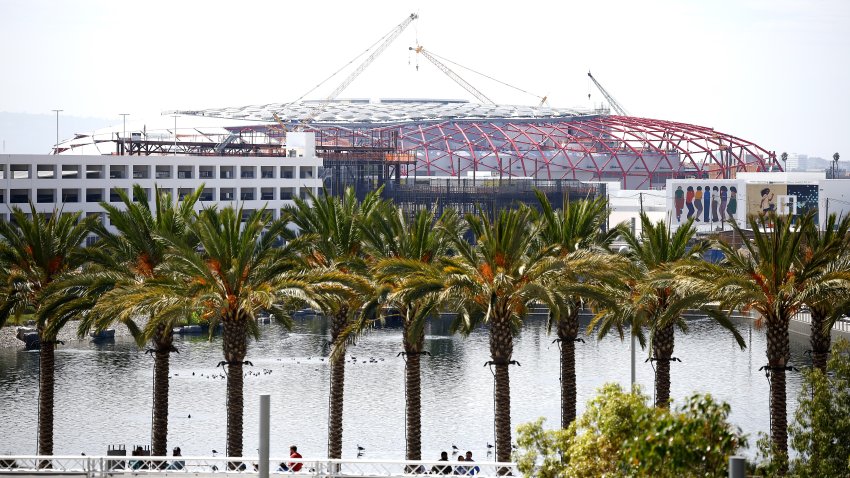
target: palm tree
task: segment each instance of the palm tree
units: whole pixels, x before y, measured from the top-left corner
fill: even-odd
[[[808,230],[813,219],[811,214],[796,219],[796,225],[792,218],[773,214],[749,216],[747,220],[753,240],[745,240],[740,250],[722,241],[716,245],[726,258],[719,266],[706,263],[682,272],[690,277],[688,286],[708,291],[719,301],[724,310],[754,310],[760,314],[759,321],[767,326],[767,353],[770,387],[771,441],[783,474],[787,469],[787,439],[786,372],[790,358],[789,321],[808,301],[821,299],[830,286],[819,282],[820,274],[831,256],[824,250],[811,249],[812,255],[804,260],[804,255],[800,253],[805,239],[804,231]],[[742,237],[747,237],[739,225],[732,221],[732,228]]]
[[[188,228],[191,236],[197,240],[197,245],[177,236],[157,236],[168,245],[164,260],[152,278],[139,285],[122,289],[124,303],[135,304],[134,311],[151,317],[145,327],[145,335],[152,337],[165,325],[197,313],[210,324],[211,333],[220,324],[223,328],[222,350],[224,359],[219,365],[224,367],[227,375],[227,456],[237,457],[243,454],[243,374],[249,333],[256,337],[259,333],[255,316],[263,310],[275,312],[275,316],[286,320],[286,315],[278,306],[284,299],[292,296],[307,300],[304,295],[310,287],[301,280],[293,266],[291,245],[286,244],[278,248],[281,238],[289,238],[290,232],[283,221],[270,221],[264,208],[244,215],[242,210],[228,207],[221,210],[211,208],[202,210]],[[110,307],[110,301],[101,300],[97,307]]]
[[[603,199],[586,200],[570,202],[566,195],[561,209],[554,210],[547,197],[539,191],[535,191],[541,208],[539,220],[541,224],[539,235],[546,253],[563,260],[574,260],[581,256],[581,260],[596,259],[596,264],[585,264],[584,271],[596,271],[605,272],[610,264],[609,249],[611,243],[618,233],[618,229],[604,230],[607,218],[607,201]],[[579,321],[578,317],[582,302],[582,296],[575,294],[567,294],[558,322],[549,324],[556,327],[560,349],[561,419],[561,428],[566,428],[576,419],[576,398],[577,394],[575,364],[575,346],[579,331]],[[588,279],[591,274],[584,273],[580,276],[561,275],[560,285],[576,285]],[[580,251],[592,251],[594,255],[576,254]]]
[[[403,327],[403,352],[405,359],[406,460],[421,460],[421,386],[420,359],[424,351],[425,325],[427,318],[437,311],[440,304],[436,293],[409,292],[417,289],[413,283],[423,267],[433,266],[442,258],[449,254],[450,243],[446,231],[458,232],[459,215],[450,208],[437,220],[433,210],[419,210],[410,221],[403,210],[385,202],[368,221],[363,223],[362,232],[372,264],[376,282],[380,284],[378,302],[385,307],[389,307],[401,319]]]
[[[12,222],[0,221],[0,263],[3,269],[3,282],[0,286],[0,325],[4,324],[10,315],[19,315],[27,311],[33,311],[40,343],[39,364],[38,455],[53,455],[53,434],[55,349],[58,333],[67,322],[77,316],[78,310],[68,308],[62,313],[41,307],[50,296],[52,284],[76,272],[85,262],[82,245],[96,219],[92,216],[81,220],[81,213],[62,213],[56,210],[49,214],[38,212],[34,205],[30,203],[30,214],[25,213],[18,207],[12,207]]]
[[[317,300],[317,304],[323,314],[330,318],[330,339],[332,344],[328,424],[328,458],[341,458],[342,449],[345,354],[347,346],[347,330],[363,306],[374,295],[374,287],[369,277],[366,259],[363,253],[363,241],[361,223],[369,217],[380,202],[380,190],[369,192],[362,202],[357,200],[353,189],[347,188],[342,197],[335,197],[325,193],[318,197],[310,193],[308,200],[294,199],[295,205],[287,211],[286,217],[299,231],[299,237],[294,241],[295,247],[303,248],[303,262],[305,267],[317,274],[326,274],[337,271],[346,276],[347,290],[336,289]]]
[[[467,334],[478,324],[489,324],[491,362],[494,378],[496,460],[504,463],[511,459],[511,426],[509,366],[513,364],[513,338],[533,303],[548,305],[558,321],[560,299],[555,285],[563,269],[557,260],[538,253],[536,237],[539,226],[535,221],[535,213],[525,205],[518,209],[500,211],[492,222],[481,209],[476,215],[466,214],[466,220],[476,242],[472,245],[460,235],[450,235],[450,239],[457,253],[455,257],[441,261],[441,276],[430,279],[423,274],[416,287],[424,291],[434,290],[438,286],[443,287],[440,293],[458,312],[457,328]]]
[[[110,223],[119,233],[113,233],[101,222],[93,229],[99,237],[98,247],[89,248],[90,260],[95,267],[90,267],[82,281],[89,280],[88,293],[95,293],[108,307],[95,308],[81,323],[81,329],[93,328],[101,330],[120,320],[136,331],[135,318],[139,315],[135,303],[128,301],[124,291],[157,277],[161,272],[160,266],[167,255],[167,246],[162,237],[182,237],[193,247],[196,242],[189,233],[189,225],[195,216],[194,207],[203,189],[203,185],[177,203],[173,202],[170,195],[155,188],[152,211],[145,189],[138,185],[133,185],[134,202],[122,188],[118,190],[123,208],[101,201]],[[170,353],[177,351],[173,345],[173,327],[185,319],[172,316],[169,320],[157,320],[157,327],[147,329],[147,334],[137,334],[140,345],[151,342],[154,359],[154,378],[151,445],[154,457],[167,455],[169,369]],[[102,290],[104,282],[110,282],[107,292]]]
[[[822,231],[814,221],[810,221],[804,231],[805,239],[803,246],[804,258],[816,258],[823,261],[824,267],[819,271],[820,277],[816,280],[823,286],[830,284],[835,290],[817,297],[811,296],[806,302],[811,314],[811,328],[810,335],[812,366],[826,373],[827,361],[831,346],[831,330],[836,320],[842,316],[847,309],[850,290],[850,242],[850,216],[846,215],[839,219],[831,213]]]
[[[628,247],[625,256],[630,260],[619,268],[619,278],[615,281],[606,281],[599,296],[608,298],[599,302],[598,312],[591,323],[591,327],[599,327],[599,336],[605,335],[613,328],[617,328],[622,336],[623,325],[630,324],[633,333],[639,337],[641,344],[645,345],[644,327],[648,329],[649,335],[650,360],[655,362],[655,406],[661,408],[668,408],[670,399],[670,362],[674,360],[675,328],[687,333],[688,327],[682,315],[685,311],[695,309],[712,318],[732,333],[741,348],[745,348],[745,342],[728,317],[709,305],[710,295],[695,288],[677,286],[675,270],[696,263],[702,263],[702,254],[707,250],[708,242],[693,242],[696,231],[691,222],[682,225],[673,232],[662,220],[654,224],[644,213],[640,215],[642,231],[639,235],[627,228],[621,228],[622,236]]]

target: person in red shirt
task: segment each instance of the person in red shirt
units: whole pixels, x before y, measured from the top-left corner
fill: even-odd
[[[279,467],[278,471],[288,471],[297,472],[302,469],[303,463],[299,461],[297,462],[281,463]],[[293,445],[290,448],[290,458],[299,459],[304,458],[297,452],[297,446]]]

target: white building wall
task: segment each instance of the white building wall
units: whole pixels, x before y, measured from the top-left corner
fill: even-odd
[[[39,212],[52,212],[56,209],[66,212],[82,211],[85,215],[102,213],[101,200],[119,205],[119,199],[110,195],[111,190],[120,188],[132,194],[133,184],[141,184],[150,195],[155,185],[177,197],[192,191],[202,184],[206,187],[203,200],[198,202],[197,209],[214,204],[240,206],[246,211],[266,207],[277,219],[282,208],[293,203],[292,197],[306,197],[308,190],[317,195],[323,184],[318,171],[323,160],[315,156],[315,141],[311,133],[290,133],[292,146],[287,157],[198,156],[36,155],[0,155],[0,219],[8,220],[11,208],[17,206],[28,212],[30,200]]]

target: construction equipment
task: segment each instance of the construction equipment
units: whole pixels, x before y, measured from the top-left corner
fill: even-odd
[[[285,124],[276,112],[272,112],[272,115],[276,122],[278,123],[281,134],[284,134],[288,132],[288,130]]]
[[[421,54],[445,74],[481,102],[481,103],[486,104],[495,105],[495,103],[474,87],[437,59],[420,45],[408,48],[418,54]]]
[[[588,76],[597,88],[602,94],[610,106],[618,115],[623,116],[629,116],[625,109],[618,103],[593,76],[589,70],[588,72]],[[591,96],[588,94],[588,98]]]
[[[383,42],[353,71],[321,102],[311,109],[309,113],[300,122],[299,129],[303,129],[325,109],[327,105],[339,96],[364,70],[370,66],[372,62],[386,50],[393,42],[414,20],[418,19],[417,13],[411,13],[405,20],[398,25],[385,36]],[[280,122],[279,118],[275,115],[277,120]]]

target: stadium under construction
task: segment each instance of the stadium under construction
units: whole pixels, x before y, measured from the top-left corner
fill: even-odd
[[[476,98],[477,102],[447,99],[339,99],[340,93],[418,17],[414,13],[380,39],[368,57],[322,101],[298,100],[294,102],[200,110],[176,110],[146,121],[138,121],[128,130],[119,126],[80,135],[56,145],[55,154],[163,155],[280,157],[282,162],[293,155],[286,143],[287,132],[314,132],[316,155],[323,159],[318,174],[326,191],[336,195],[345,187],[354,187],[359,195],[383,185],[385,195],[406,206],[452,205],[466,211],[478,204],[489,208],[533,200],[533,189],[543,190],[555,202],[562,198],[604,194],[605,185],[615,181],[622,189],[661,189],[669,179],[733,179],[738,172],[782,170],[774,153],[739,137],[702,126],[630,116],[588,72],[612,109],[583,110],[548,107],[544,96],[537,106],[498,105],[449,68],[441,58],[419,46],[412,48]]]

